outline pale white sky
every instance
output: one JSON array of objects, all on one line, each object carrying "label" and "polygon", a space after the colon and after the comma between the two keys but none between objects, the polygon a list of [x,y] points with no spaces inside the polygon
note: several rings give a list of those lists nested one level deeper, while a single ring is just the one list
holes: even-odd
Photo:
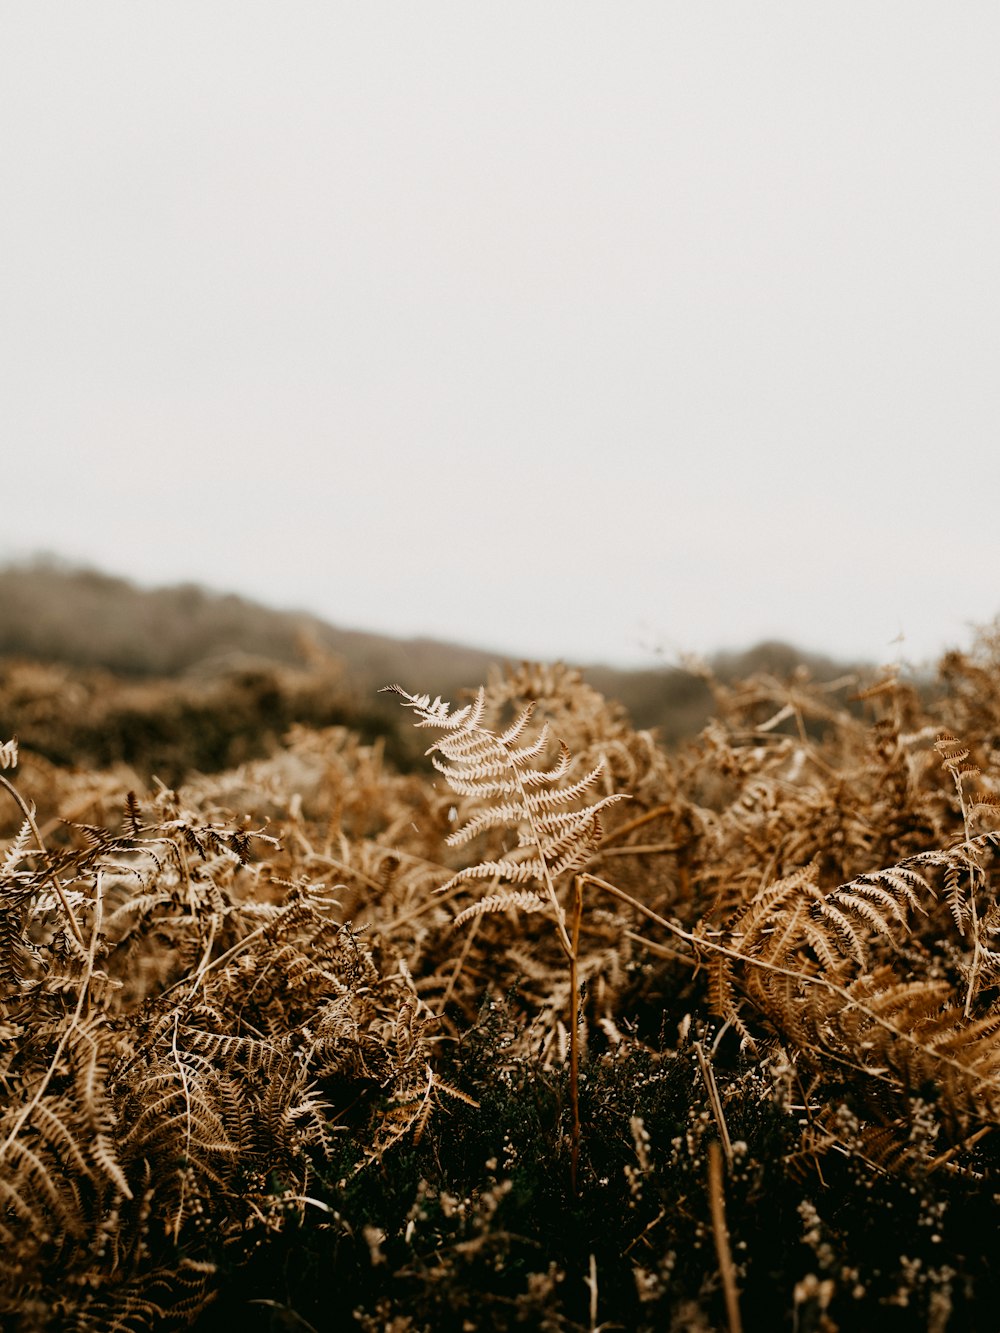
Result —
[{"label": "pale white sky", "polygon": [[443,636],[519,654],[633,662],[780,636],[833,654],[885,659],[931,655],[1000,611],[1000,10],[990,3],[562,2],[348,3],[47,3],[0,3],[0,438],[4,500],[0,558],[48,550],[150,583],[193,579],[363,628]]}]

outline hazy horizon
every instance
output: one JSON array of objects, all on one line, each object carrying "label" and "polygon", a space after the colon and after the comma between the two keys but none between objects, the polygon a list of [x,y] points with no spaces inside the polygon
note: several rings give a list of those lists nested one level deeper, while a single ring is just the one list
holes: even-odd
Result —
[{"label": "hazy horizon", "polygon": [[669,3],[385,6],[95,2],[80,10],[42,2],[5,11],[0,48],[0,157],[9,205],[0,214],[0,408],[6,493],[0,560],[47,552],[152,586],[188,581],[374,632],[429,637],[525,656],[637,665],[776,639],[844,660],[930,659],[1000,612],[994,531],[1000,408],[1000,92],[995,75],[1000,11],[979,2],[947,11],[919,0],[807,9],[767,0],[755,7]]},{"label": "hazy horizon", "polygon": [[[828,658],[832,664],[849,667],[901,665],[924,668],[934,665],[940,653],[919,659],[907,654],[901,641],[890,643],[882,656],[844,655],[820,646],[778,636],[763,636],[739,642],[720,642],[704,650],[681,650],[672,654],[665,649],[654,650],[640,659],[615,660],[609,657],[575,657],[565,654],[533,654],[487,641],[475,641],[451,635],[433,635],[422,631],[406,634],[340,621],[304,604],[273,601],[201,580],[150,581],[131,577],[119,571],[69,560],[57,553],[44,551],[0,562],[0,576],[12,570],[23,570],[29,577],[36,569],[51,569],[71,577],[76,574],[91,574],[114,581],[122,579],[142,592],[168,591],[174,588],[194,586],[210,598],[235,597],[274,613],[312,617],[337,630],[353,633],[381,635],[404,642],[431,641],[460,651],[470,649],[494,655],[497,661],[565,661],[575,666],[633,670],[686,667],[691,658],[709,660],[737,657],[762,647],[782,646],[801,654],[803,660]],[[968,649],[978,628],[989,628],[990,622],[969,622],[965,634],[942,646],[942,652],[949,648]]]}]

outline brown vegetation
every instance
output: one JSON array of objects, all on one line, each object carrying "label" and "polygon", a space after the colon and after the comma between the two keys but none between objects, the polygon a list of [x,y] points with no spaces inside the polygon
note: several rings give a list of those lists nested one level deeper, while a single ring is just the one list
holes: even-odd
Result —
[{"label": "brown vegetation", "polygon": [[990,1329],[999,1298],[988,1238],[996,1228],[1000,1045],[995,847],[1000,840],[1000,637],[942,663],[947,692],[932,708],[891,672],[861,692],[764,674],[735,685],[714,682],[716,717],[693,742],[671,753],[568,669],[523,666],[456,707],[402,690],[440,769],[402,774],[347,729],[294,727],[272,755],[165,788],[123,770],[74,770],[4,746],[2,783],[11,821],[0,874],[2,1068],[0,1309],[6,1327],[138,1330],[233,1322],[252,1328],[589,1328]]}]

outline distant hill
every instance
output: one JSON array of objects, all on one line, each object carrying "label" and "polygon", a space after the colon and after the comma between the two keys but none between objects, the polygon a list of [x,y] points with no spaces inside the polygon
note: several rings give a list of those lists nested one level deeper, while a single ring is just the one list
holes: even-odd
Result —
[{"label": "distant hill", "polygon": [[[191,583],[148,590],[116,576],[46,560],[0,568],[0,659],[25,659],[90,672],[106,672],[124,680],[130,699],[152,697],[143,682],[182,681],[184,697],[219,697],[220,682],[237,676],[242,683],[280,669],[295,673],[294,688],[284,676],[278,693],[295,696],[280,719],[294,721],[305,697],[312,699],[303,719],[320,725],[328,716],[340,721],[361,715],[366,729],[378,731],[384,711],[375,691],[396,679],[410,688],[448,695],[483,681],[504,655],[424,638],[406,640],[334,626],[307,612],[275,610],[233,594],[215,594]],[[658,727],[667,742],[696,733],[711,714],[712,696],[707,684],[695,673],[671,667],[627,671],[598,665],[582,667],[587,680],[606,695],[623,703],[637,727]],[[743,653],[716,656],[709,665],[724,680],[764,670],[783,677],[803,663],[815,679],[833,679],[848,668],[829,659],[805,655],[785,644],[767,643]],[[302,684],[310,670],[324,677],[322,692]]]},{"label": "distant hill", "polygon": [[0,655],[102,668],[132,677],[169,677],[196,670],[206,672],[248,659],[299,665],[317,650],[341,656],[352,672],[383,676],[387,667],[407,663],[418,670],[447,660],[455,671],[480,671],[496,657],[486,652],[421,639],[405,641],[359,631],[339,629],[306,612],[275,610],[233,594],[218,594],[189,583],[147,590],[121,577],[46,560],[0,568]]}]

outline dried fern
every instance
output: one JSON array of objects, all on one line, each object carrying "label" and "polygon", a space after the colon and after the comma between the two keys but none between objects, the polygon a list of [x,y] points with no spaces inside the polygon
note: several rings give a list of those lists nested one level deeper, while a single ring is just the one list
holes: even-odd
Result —
[{"label": "dried fern", "polygon": [[[662,1125],[681,1125],[654,1192],[655,1143],[638,1163],[618,1256],[617,1291],[635,1289],[653,1251],[685,1256],[705,1183],[699,1136],[744,1138],[765,1169],[816,1197],[818,1180],[897,1181],[908,1197],[936,1177],[974,1187],[989,1206],[1000,1120],[1000,925],[996,873],[1000,700],[995,667],[950,663],[951,696],[930,708],[897,679],[885,679],[848,708],[836,691],[766,675],[720,692],[720,718],[683,752],[665,752],[564,669],[520,667],[463,709],[396,690],[421,725],[442,730],[430,756],[451,785],[389,770],[379,751],[340,730],[294,733],[281,753],[225,774],[200,776],[178,791],[133,792],[134,775],[67,773],[22,751],[22,798],[0,857],[0,1141],[7,1144],[0,1174],[0,1321],[12,1328],[149,1329],[190,1324],[231,1270],[249,1281],[272,1240],[291,1224],[327,1256],[348,1251],[345,1198],[418,1169],[429,1180],[456,1124],[474,1125],[469,1144],[489,1140],[495,1107],[508,1106],[516,1129],[537,1109],[516,1082],[537,1075],[547,1121],[516,1169],[536,1158],[548,1180],[567,1143],[558,1103],[564,1061],[588,1057],[589,1115],[608,1118],[602,1143],[589,1126],[576,1183],[590,1191],[600,1157],[618,1164],[638,1098],[668,1085],[690,1099],[657,1103]],[[498,1239],[505,1217],[492,1232],[438,1237],[421,1253],[395,1232],[385,1253],[410,1255],[409,1284]],[[635,1325],[679,1326],[672,1275]],[[600,838],[600,821],[627,786],[639,812]],[[623,1051],[641,1053],[643,1076],[616,1090],[614,1071]],[[491,1063],[473,1079],[469,1051],[489,1031]],[[748,1173],[735,1170],[725,1184],[727,1207],[737,1208]],[[602,1165],[599,1208],[622,1181]],[[702,1053],[701,1079],[684,1073],[694,1047]],[[395,1312],[388,1305],[363,1326],[383,1328]],[[471,1174],[460,1194],[477,1199],[483,1181]],[[377,1162],[404,1148],[406,1171]],[[744,1038],[724,1061],[730,1024]],[[626,1118],[612,1124],[609,1086]],[[564,745],[534,723],[543,712]]]},{"label": "dried fern", "polygon": [[466,819],[446,840],[448,847],[466,845],[488,830],[507,827],[516,831],[517,847],[461,870],[440,887],[441,894],[467,879],[489,879],[493,884],[536,885],[541,892],[518,890],[489,894],[457,916],[455,925],[514,908],[531,913],[551,909],[560,946],[569,967],[570,1097],[572,1112],[571,1178],[576,1189],[581,1133],[579,1102],[579,1048],[580,934],[583,893],[579,876],[573,879],[573,918],[570,926],[556,887],[560,877],[582,870],[598,848],[602,834],[601,812],[624,797],[613,791],[597,799],[585,799],[604,772],[603,760],[575,781],[565,782],[573,760],[566,744],[560,741],[558,757],[551,766],[543,766],[551,735],[547,722],[533,740],[524,740],[535,707],[529,700],[510,725],[500,732],[483,725],[486,703],[485,689],[480,687],[474,702],[454,712],[438,697],[432,702],[429,695],[413,696],[397,685],[386,687],[418,714],[417,726],[438,728],[445,734],[428,750],[435,767],[466,802]]},{"label": "dried fern", "polygon": [[[568,959],[574,952],[555,882],[562,876],[582,867],[599,845],[602,832],[600,812],[624,797],[618,792],[579,805],[604,772],[600,764],[575,782],[563,784],[572,760],[568,748],[561,743],[557,760],[550,768],[539,765],[551,742],[548,723],[531,742],[521,743],[535,708],[529,702],[508,727],[499,733],[482,724],[487,699],[481,687],[474,702],[454,712],[438,697],[432,702],[429,695],[413,696],[397,685],[386,687],[418,714],[417,727],[435,727],[446,734],[426,751],[455,792],[466,798],[471,811],[463,824],[445,839],[449,846],[465,845],[487,829],[500,827],[516,829],[517,848],[459,871],[440,887],[442,894],[463,880],[485,878],[516,885],[537,884],[554,915],[559,941]],[[485,898],[474,913],[464,912],[459,919],[518,906],[537,912],[537,895],[500,895]]]}]

